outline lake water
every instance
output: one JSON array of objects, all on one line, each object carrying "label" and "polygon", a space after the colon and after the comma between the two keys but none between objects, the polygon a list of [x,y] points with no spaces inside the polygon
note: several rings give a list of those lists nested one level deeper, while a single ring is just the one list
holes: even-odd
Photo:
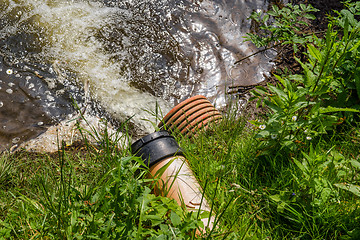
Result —
[{"label": "lake water", "polygon": [[264,76],[271,68],[272,52],[259,54],[234,66],[235,61],[258,50],[250,43],[242,41],[251,26],[251,22],[247,19],[251,12],[267,8],[270,2],[261,0],[192,0],[130,0],[122,1],[104,0],[100,1],[74,0],[0,0],[0,151],[39,135],[49,127],[64,119],[70,119],[76,111],[74,105],[75,101],[79,109],[87,109],[94,114],[104,115],[116,122],[124,121],[130,118],[133,126],[139,131],[144,133],[153,131],[152,124],[144,119],[155,121],[152,112],[158,107],[165,114],[177,103],[191,96],[200,94],[206,96],[216,107],[221,108],[226,105],[226,98],[231,97],[241,87],[255,84],[264,80]]}]

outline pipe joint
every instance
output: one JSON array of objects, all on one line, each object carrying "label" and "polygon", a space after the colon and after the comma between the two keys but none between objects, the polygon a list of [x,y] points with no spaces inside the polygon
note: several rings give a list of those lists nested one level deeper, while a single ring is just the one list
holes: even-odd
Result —
[{"label": "pipe joint", "polygon": [[166,131],[158,131],[160,132],[155,132],[148,135],[138,140],[131,145],[131,149],[132,153],[139,157],[143,159],[145,165],[149,167],[149,168],[158,162],[166,158],[176,156],[182,156],[184,155],[183,151],[178,144],[173,136],[172,136]]}]

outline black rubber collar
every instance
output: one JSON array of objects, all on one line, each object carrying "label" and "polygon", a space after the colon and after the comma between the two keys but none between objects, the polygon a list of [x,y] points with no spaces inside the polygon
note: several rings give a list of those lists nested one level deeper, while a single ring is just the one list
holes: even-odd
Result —
[{"label": "black rubber collar", "polygon": [[138,140],[131,145],[131,149],[132,153],[139,157],[141,157],[146,165],[150,167],[161,160],[168,157],[179,155],[184,155],[182,150],[179,146],[174,137],[170,135],[167,131],[158,131],[160,132],[155,132],[148,135]]}]

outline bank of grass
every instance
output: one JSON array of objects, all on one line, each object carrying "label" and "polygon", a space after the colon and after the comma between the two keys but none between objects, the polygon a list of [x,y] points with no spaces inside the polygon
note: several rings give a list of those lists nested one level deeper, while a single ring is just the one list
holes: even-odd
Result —
[{"label": "bank of grass", "polygon": [[289,152],[274,148],[264,150],[256,136],[257,129],[245,128],[246,118],[240,118],[228,113],[220,123],[212,126],[205,132],[200,132],[196,139],[191,140],[176,136],[179,142],[186,152],[186,157],[213,207],[212,213],[219,217],[218,228],[202,236],[196,236],[193,231],[202,225],[195,214],[187,213],[172,200],[151,194],[151,187],[144,175],[147,171],[139,168],[142,160],[132,157],[128,149],[121,149],[104,134],[100,145],[95,146],[80,144],[75,147],[60,149],[58,153],[53,154],[21,152],[14,154],[2,154],[0,165],[0,179],[1,183],[0,198],[0,238],[5,239],[188,239],[194,238],[217,239],[360,239],[360,191],[359,187],[360,153],[360,136],[359,125],[348,125],[344,123],[331,133],[300,144],[299,151]]}]

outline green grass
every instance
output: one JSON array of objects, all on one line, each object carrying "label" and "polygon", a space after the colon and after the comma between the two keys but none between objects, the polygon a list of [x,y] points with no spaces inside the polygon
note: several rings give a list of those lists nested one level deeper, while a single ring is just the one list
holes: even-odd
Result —
[{"label": "green grass", "polygon": [[[175,201],[167,198],[153,195],[142,175],[147,171],[139,168],[141,162],[138,158],[132,157],[126,149],[117,149],[117,142],[110,141],[109,135],[101,135],[101,145],[93,146],[87,144],[79,145],[77,149],[61,149],[55,154],[37,154],[25,152],[20,152],[12,155],[4,154],[1,159],[3,164],[1,165],[2,179],[0,193],[0,239],[151,239],[157,237],[191,236],[201,221],[196,219],[196,215],[185,212],[177,205]],[[11,161],[11,165],[5,165]]]},{"label": "green grass", "polygon": [[[188,212],[181,208],[174,200],[152,194],[151,183],[154,179],[147,179],[143,176],[148,172],[145,168],[141,168],[142,160],[130,154],[126,127],[125,125],[116,132],[113,137],[106,132],[93,132],[92,135],[97,139],[98,145],[90,145],[86,138],[75,146],[68,148],[62,146],[57,153],[51,154],[41,153],[32,153],[21,151],[14,154],[1,154],[0,165],[1,184],[0,189],[0,239],[175,239],[194,238],[196,230],[203,225],[196,212]],[[120,150],[119,145],[126,146]],[[125,134],[120,134],[121,129]]]},{"label": "green grass", "polygon": [[[346,126],[339,132],[335,131],[305,143],[300,143],[299,151],[293,152],[288,152],[283,149],[274,147],[265,151],[260,144],[261,140],[254,137],[255,133],[245,128],[242,121],[229,117],[206,133],[202,134],[193,142],[183,140],[182,146],[187,150],[187,158],[190,162],[201,183],[207,186],[206,190],[208,197],[212,200],[216,212],[224,212],[221,223],[222,230],[230,232],[235,238],[243,239],[358,239],[360,231],[359,205],[360,201],[359,183],[360,137],[359,128]],[[357,185],[357,191],[352,192],[335,186],[339,183],[345,183]],[[231,207],[224,209],[229,201]]]},{"label": "green grass", "polygon": [[360,232],[360,207],[359,187],[344,189],[335,185],[345,183],[359,186],[360,154],[360,132],[358,126],[348,126],[344,124],[335,131],[305,143],[300,143],[299,151],[291,152],[274,148],[264,150],[260,140],[255,137],[257,129],[252,130],[246,127],[246,119],[230,113],[218,124],[212,126],[205,132],[200,132],[196,139],[190,140],[177,136],[180,146],[186,150],[186,157],[213,207],[212,214],[216,214],[218,221],[218,228],[201,236],[194,235],[194,230],[202,225],[196,214],[187,213],[172,200],[151,194],[149,182],[144,176],[146,170],[139,168],[141,160],[132,156],[127,149],[118,149],[115,142],[108,141],[108,135],[102,136],[107,144],[96,146],[81,144],[74,148],[64,149],[55,154],[44,154],[21,152],[12,155],[2,154],[0,169],[1,178],[0,203],[0,238],[5,239],[186,239],[194,238],[215,239],[358,239]]}]

